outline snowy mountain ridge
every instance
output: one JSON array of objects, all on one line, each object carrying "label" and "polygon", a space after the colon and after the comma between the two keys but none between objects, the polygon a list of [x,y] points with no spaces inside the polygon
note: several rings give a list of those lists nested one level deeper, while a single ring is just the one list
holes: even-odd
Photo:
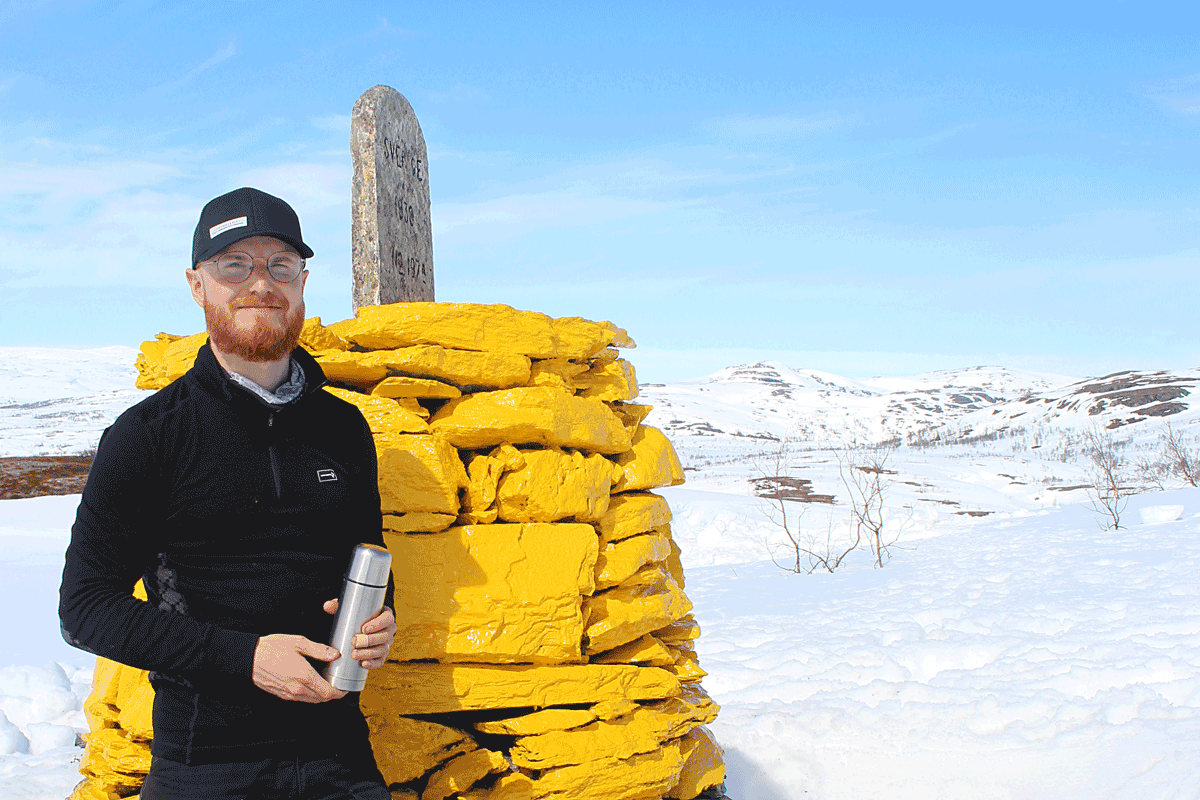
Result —
[{"label": "snowy mountain ridge", "polygon": [[906,443],[961,440],[972,437],[1030,432],[1078,434],[1094,423],[1111,430],[1169,419],[1188,425],[1200,418],[1200,405],[1192,406],[1192,392],[1200,380],[1200,370],[1167,371],[1129,371],[1098,378],[1080,378],[989,366],[927,373],[915,376],[852,379],[813,370],[792,369],[774,361],[725,368],[703,379],[675,383],[642,385],[642,400],[656,407],[649,421],[676,437],[722,437],[731,440],[780,440],[786,437],[820,447],[893,440]]},{"label": "snowy mountain ridge", "polygon": [[[734,445],[774,442],[786,437],[817,448],[890,440],[912,444],[959,441],[973,437],[1022,435],[1038,441],[1079,435],[1094,422],[1126,436],[1153,436],[1165,420],[1183,428],[1200,420],[1200,407],[1192,404],[1200,370],[1122,372],[1100,378],[1084,378],[985,366],[899,377],[850,378],[816,370],[790,368],[776,361],[727,367],[703,378],[666,384],[642,384],[640,401],[655,407],[647,422],[663,429],[683,448],[717,438]],[[102,430],[124,409],[150,393],[134,389],[136,350],[124,346],[90,349],[0,347],[0,456],[73,454],[94,446]]]}]

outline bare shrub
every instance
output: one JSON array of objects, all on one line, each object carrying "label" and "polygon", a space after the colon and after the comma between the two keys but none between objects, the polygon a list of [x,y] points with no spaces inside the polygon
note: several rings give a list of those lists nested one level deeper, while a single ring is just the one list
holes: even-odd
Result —
[{"label": "bare shrub", "polygon": [[895,450],[895,443],[890,442],[882,444],[867,446],[854,446],[838,453],[839,476],[848,494],[851,517],[852,536],[856,542],[865,537],[874,558],[876,567],[882,567],[886,560],[890,559],[890,549],[897,541],[898,531],[886,531],[885,510],[886,496],[893,483],[888,476],[897,473],[887,468],[888,461]]},{"label": "bare shrub", "polygon": [[1171,473],[1187,481],[1192,487],[1196,487],[1200,478],[1200,453],[1186,445],[1182,432],[1175,430],[1168,421],[1166,430],[1160,437],[1165,460]]},{"label": "bare shrub", "polygon": [[853,529],[849,542],[835,538],[832,514],[823,538],[799,525],[805,510],[804,503],[796,499],[801,496],[807,497],[809,501],[824,502],[824,496],[797,490],[798,479],[794,476],[794,443],[785,437],[774,450],[759,455],[754,464],[760,477],[755,482],[757,496],[768,501],[768,516],[773,525],[784,533],[782,542],[769,536],[764,542],[769,556],[777,567],[798,574],[810,574],[816,571],[834,572],[842,565],[847,556],[859,546],[861,536]]},{"label": "bare shrub", "polygon": [[1162,460],[1148,457],[1141,457],[1135,463],[1135,470],[1138,478],[1142,484],[1152,486],[1160,491],[1165,489],[1164,482],[1171,474],[1170,464]]},{"label": "bare shrub", "polygon": [[1088,494],[1093,510],[1106,518],[1104,529],[1120,530],[1120,516],[1126,505],[1130,491],[1122,484],[1125,460],[1118,452],[1118,444],[1114,441],[1111,431],[1103,429],[1094,423],[1085,434],[1084,449],[1092,464]]}]

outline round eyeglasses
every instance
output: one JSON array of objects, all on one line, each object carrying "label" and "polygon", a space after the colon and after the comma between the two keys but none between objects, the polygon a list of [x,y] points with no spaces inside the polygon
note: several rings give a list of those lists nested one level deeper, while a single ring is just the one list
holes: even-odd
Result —
[{"label": "round eyeglasses", "polygon": [[[248,279],[253,271],[255,260],[264,260],[256,259],[245,253],[234,252],[223,254],[216,258],[203,263],[215,263],[217,272],[221,280],[230,283],[241,283]],[[305,260],[297,254],[284,251],[280,251],[266,258],[266,268],[272,279],[279,283],[292,283],[305,268]]]}]

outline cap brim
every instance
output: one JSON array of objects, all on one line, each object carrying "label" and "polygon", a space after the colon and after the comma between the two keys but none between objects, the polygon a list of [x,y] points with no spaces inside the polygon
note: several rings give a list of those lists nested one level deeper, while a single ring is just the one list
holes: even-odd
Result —
[{"label": "cap brim", "polygon": [[287,234],[275,231],[252,230],[248,228],[241,228],[228,231],[210,242],[194,259],[197,264],[210,259],[231,245],[243,240],[257,236],[265,236],[285,242],[293,247],[304,259],[312,258],[314,254],[312,249],[303,242]]}]

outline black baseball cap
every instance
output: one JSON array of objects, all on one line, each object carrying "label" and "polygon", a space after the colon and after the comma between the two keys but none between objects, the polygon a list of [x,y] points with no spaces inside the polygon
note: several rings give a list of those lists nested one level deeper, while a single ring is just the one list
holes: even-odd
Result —
[{"label": "black baseball cap", "polygon": [[209,259],[231,244],[255,236],[269,236],[291,244],[305,258],[312,258],[314,252],[303,242],[299,220],[294,210],[283,200],[255,188],[243,187],[213,199],[203,209],[194,234],[192,266]]}]

